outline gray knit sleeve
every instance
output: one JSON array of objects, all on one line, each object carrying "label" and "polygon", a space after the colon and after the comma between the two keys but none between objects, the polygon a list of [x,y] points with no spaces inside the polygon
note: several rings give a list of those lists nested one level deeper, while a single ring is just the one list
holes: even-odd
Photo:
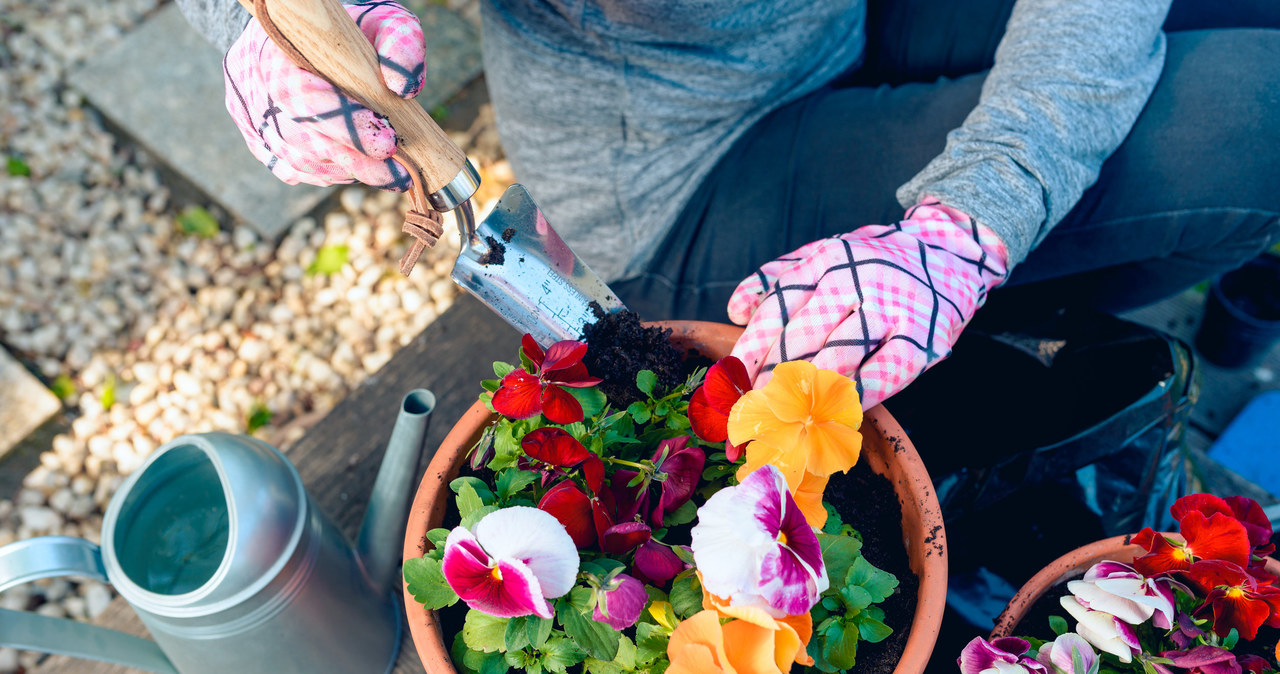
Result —
[{"label": "gray knit sleeve", "polygon": [[176,0],[177,5],[189,23],[207,40],[221,51],[225,53],[240,35],[250,18],[249,13],[235,0]]},{"label": "gray knit sleeve", "polygon": [[1075,205],[1084,191],[1096,181],[1101,164],[1123,141],[1154,88],[1163,67],[1166,41],[1160,29],[1171,0],[1018,0],[977,105],[960,127],[948,135],[945,151],[896,192],[904,209],[928,194],[971,215],[1001,236],[1009,249],[1011,265],[1020,262]]}]

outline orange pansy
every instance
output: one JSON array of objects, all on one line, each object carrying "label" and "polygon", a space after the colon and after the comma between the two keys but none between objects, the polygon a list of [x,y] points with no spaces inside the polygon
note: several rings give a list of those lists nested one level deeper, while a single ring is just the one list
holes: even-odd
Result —
[{"label": "orange pansy", "polygon": [[804,647],[813,629],[808,614],[775,620],[759,609],[732,610],[746,614],[748,618],[736,618],[722,624],[720,611],[704,610],[681,622],[671,635],[667,651],[670,665],[667,671],[673,674],[709,674],[717,672],[728,674],[788,674],[793,663],[813,664]]},{"label": "orange pansy", "polygon": [[738,478],[765,464],[773,464],[780,469],[793,493],[797,491],[806,472],[825,478],[836,472],[845,472],[855,464],[859,457],[861,437],[857,430],[862,420],[862,410],[855,384],[849,379],[833,371],[821,370],[808,361],[790,361],[777,365],[772,378],[763,388],[747,392],[732,408],[728,422],[729,441],[736,445],[750,443],[746,448],[746,463]]}]

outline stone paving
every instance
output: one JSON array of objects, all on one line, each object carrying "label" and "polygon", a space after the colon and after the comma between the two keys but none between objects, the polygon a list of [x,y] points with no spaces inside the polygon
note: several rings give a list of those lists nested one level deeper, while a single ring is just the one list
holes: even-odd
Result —
[{"label": "stone paving", "polygon": [[[0,545],[38,535],[66,535],[98,540],[104,506],[126,476],[157,447],[181,433],[217,430],[252,433],[284,449],[353,388],[452,304],[457,291],[447,276],[458,247],[456,230],[447,218],[446,235],[407,280],[395,270],[409,242],[399,231],[405,199],[359,187],[339,188],[331,208],[291,220],[277,245],[208,201],[183,199],[153,157],[137,145],[112,133],[100,115],[69,83],[69,75],[162,8],[156,0],[53,0],[43,3],[0,0],[0,143],[7,163],[0,171],[0,344],[62,398],[64,431],[26,465],[17,458],[0,465],[0,473],[21,472],[22,488],[0,495]],[[479,210],[489,208],[500,185],[510,182],[480,85],[459,103],[437,111],[476,163],[486,184]],[[94,618],[113,598],[109,586],[55,578],[0,593],[0,607],[84,620]],[[0,648],[0,674],[29,669],[40,655]]]}]

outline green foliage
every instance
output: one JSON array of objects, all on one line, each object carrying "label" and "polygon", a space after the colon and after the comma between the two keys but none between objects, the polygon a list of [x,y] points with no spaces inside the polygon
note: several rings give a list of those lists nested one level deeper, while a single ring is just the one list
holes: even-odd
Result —
[{"label": "green foliage", "polygon": [[588,657],[584,663],[585,670],[590,674],[620,674],[635,671],[637,663],[637,648],[630,638],[623,636],[619,642],[618,654],[613,661],[606,661]]},{"label": "green foliage", "polygon": [[182,210],[177,217],[177,224],[180,231],[187,234],[193,234],[205,238],[213,238],[219,233],[220,228],[216,219],[203,207],[192,205]]},{"label": "green foliage", "polygon": [[651,397],[657,384],[657,377],[655,373],[649,370],[642,370],[637,375],[636,385],[640,391]]},{"label": "green foliage", "polygon": [[841,531],[843,524],[842,519],[836,509],[829,503],[823,500],[822,505],[828,516],[822,528],[822,532],[831,535],[838,535]]},{"label": "green foliage", "polygon": [[252,434],[257,430],[268,425],[271,421],[273,417],[272,411],[263,403],[259,401],[254,403],[247,414],[246,421],[246,432]]},{"label": "green foliage", "polygon": [[466,645],[470,650],[485,652],[491,652],[500,651],[504,647],[507,619],[495,617],[471,608],[466,614],[462,634]]},{"label": "green foliage", "polygon": [[317,251],[315,259],[306,270],[307,275],[330,275],[338,272],[348,263],[349,249],[346,244],[326,244]]},{"label": "green foliage", "polygon": [[50,385],[50,389],[57,398],[64,401],[73,396],[78,392],[78,388],[73,380],[67,374],[59,374]]},{"label": "green foliage", "polygon": [[594,621],[590,615],[573,605],[572,601],[562,600],[557,603],[556,614],[565,633],[575,644],[593,658],[605,661],[613,661],[618,654],[621,634],[606,623]]},{"label": "green foliage", "polygon": [[442,559],[444,545],[449,533],[449,529],[440,528],[436,528],[428,531],[426,535],[426,540],[434,546],[432,550],[427,551],[427,556],[432,556],[438,559]]},{"label": "green foliage", "polygon": [[691,570],[685,570],[673,580],[669,597],[672,608],[677,616],[681,619],[687,619],[702,609],[702,587],[696,574]]},{"label": "green foliage", "polygon": [[[849,532],[836,535],[824,532],[817,535],[831,585],[823,594],[819,605],[812,612],[816,627],[806,652],[815,659],[815,668],[823,672],[837,672],[855,666],[859,641],[881,642],[893,632],[884,622],[884,611],[876,605],[894,593],[899,581],[893,575],[874,566],[861,555],[861,541]],[[848,527],[840,524],[839,529],[843,531]]]},{"label": "green foliage", "polygon": [[117,380],[114,373],[107,373],[100,398],[102,408],[109,411],[114,405],[116,401],[117,384]]},{"label": "green foliage", "polygon": [[423,604],[428,610],[437,610],[454,604],[460,599],[447,582],[441,570],[441,563],[439,559],[428,557],[407,560],[404,564],[404,575],[408,589],[418,602]]},{"label": "green foliage", "polygon": [[585,418],[591,418],[599,414],[605,409],[607,402],[605,394],[595,387],[577,388],[567,387],[563,389],[571,395],[579,402],[583,409]]},{"label": "green foliage", "polygon": [[678,526],[692,522],[697,518],[697,505],[691,500],[685,502],[674,511],[664,516],[663,521],[664,527],[673,527]]},{"label": "green foliage", "polygon": [[496,482],[498,504],[504,505],[517,494],[538,480],[539,474],[532,471],[509,468],[499,473]]},{"label": "green foliage", "polygon": [[10,154],[7,158],[7,172],[9,176],[18,177],[27,177],[31,176],[31,170],[29,166],[22,157]]},{"label": "green foliage", "polygon": [[1050,627],[1055,636],[1060,636],[1068,631],[1069,627],[1067,621],[1060,616],[1050,616],[1048,620]]}]

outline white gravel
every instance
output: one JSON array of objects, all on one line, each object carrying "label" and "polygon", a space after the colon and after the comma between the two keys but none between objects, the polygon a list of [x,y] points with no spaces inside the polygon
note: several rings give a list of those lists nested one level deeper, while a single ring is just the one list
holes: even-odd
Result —
[{"label": "white gravel", "polygon": [[[400,277],[397,263],[410,241],[399,232],[405,200],[361,187],[343,188],[338,208],[317,219],[300,218],[276,248],[263,242],[250,229],[223,221],[223,231],[210,238],[184,233],[176,225],[178,209],[148,157],[120,145],[64,81],[67,69],[114,41],[158,5],[157,0],[50,0],[0,0],[0,146],[6,155],[22,156],[32,176],[11,176],[0,165],[0,343],[52,382],[61,377],[75,385],[66,401],[70,431],[55,438],[17,494],[0,494],[0,545],[39,535],[71,535],[98,541],[104,507],[124,478],[161,444],[182,433],[213,431],[247,432],[250,417],[267,409],[270,421],[255,434],[283,448],[298,438],[316,420],[452,304],[457,291],[447,277],[457,250],[457,233],[448,217],[442,243],[424,255],[411,279]],[[84,620],[96,617],[113,598],[104,584],[53,579],[21,586],[0,594],[0,607]],[[347,263],[332,275],[308,271],[323,246],[347,247]],[[0,647],[0,674],[29,670],[41,656]],[[481,168],[498,181],[511,180],[504,163]]]}]

